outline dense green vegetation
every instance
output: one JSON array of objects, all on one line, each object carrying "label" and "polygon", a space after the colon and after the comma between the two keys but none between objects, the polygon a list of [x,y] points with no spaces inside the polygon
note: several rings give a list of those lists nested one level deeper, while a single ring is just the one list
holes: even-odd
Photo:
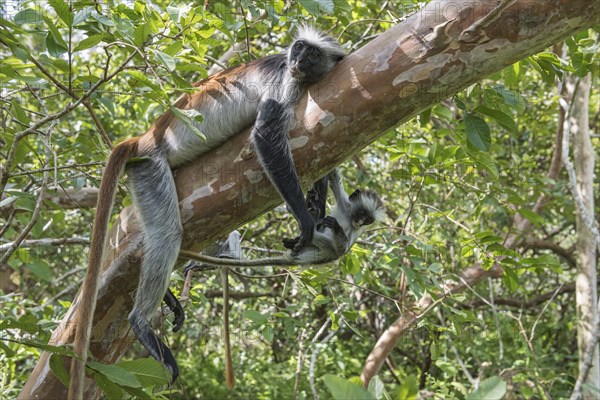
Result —
[{"label": "dense green vegetation", "polygon": [[[162,333],[176,355],[183,375],[171,390],[167,390],[158,364],[148,359],[130,362],[147,356],[137,341],[117,369],[91,366],[108,399],[131,394],[169,398],[312,398],[311,380],[322,398],[338,397],[341,389],[367,396],[336,377],[357,381],[367,356],[383,331],[427,293],[439,301],[437,307],[419,311],[420,319],[402,338],[370,388],[372,398],[414,398],[418,389],[437,398],[461,399],[479,387],[510,398],[563,398],[571,392],[577,372],[576,314],[573,285],[575,270],[575,207],[564,171],[554,179],[547,176],[560,123],[560,83],[566,73],[581,77],[591,72],[598,83],[598,34],[590,29],[567,40],[564,46],[522,60],[431,108],[409,122],[386,132],[380,139],[341,166],[348,189],[369,187],[382,195],[388,208],[388,221],[369,230],[349,255],[327,267],[243,269],[231,274],[231,319],[236,388],[229,392],[223,378],[220,277],[218,271],[195,272],[185,327],[177,335],[170,332],[170,313],[163,313]],[[207,76],[209,67],[237,42],[250,45],[225,63],[236,64],[281,50],[291,39],[290,29],[300,22],[310,22],[339,37],[348,51],[358,48],[417,9],[417,1],[334,0],[272,1],[207,1],[207,6],[164,2],[72,2],[52,0],[41,6],[37,1],[0,4],[0,127],[0,150],[4,176],[0,190],[0,247],[11,256],[0,264],[0,398],[14,398],[22,388],[52,332],[69,307],[84,275],[93,208],[54,194],[56,188],[69,188],[76,194],[99,184],[103,162],[108,154],[107,139],[114,142],[142,133],[193,82]],[[248,258],[264,257],[264,249],[283,250],[278,239],[295,234],[296,225],[284,207],[280,207],[239,229]],[[497,263],[505,270],[501,278],[487,279],[461,293],[442,298],[439,292],[447,280],[459,281],[459,273],[479,263],[487,270]],[[594,85],[590,102],[590,129],[598,133],[600,96]],[[517,214],[533,224],[512,246],[506,246],[506,238],[513,234]],[[173,274],[172,289],[179,294],[183,283],[180,265]],[[538,214],[531,210],[542,194],[548,200]],[[124,189],[115,210],[132,202]],[[57,356],[52,371],[66,379]],[[9,246],[29,232],[19,248]],[[47,116],[55,116],[46,124],[37,123]],[[84,95],[81,106],[71,106]],[[100,81],[101,89],[88,93]],[[40,188],[48,193],[41,201]],[[139,379],[145,373],[156,378]],[[600,146],[597,134],[592,145]]]}]

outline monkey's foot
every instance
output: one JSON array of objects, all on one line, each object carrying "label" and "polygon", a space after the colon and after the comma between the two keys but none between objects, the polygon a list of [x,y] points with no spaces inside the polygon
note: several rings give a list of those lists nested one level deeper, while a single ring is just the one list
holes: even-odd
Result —
[{"label": "monkey's foot", "polygon": [[174,310],[173,309],[174,315],[174,316],[172,332],[176,333],[180,330],[184,322],[185,318],[185,313],[180,304],[179,307]]},{"label": "monkey's foot", "polygon": [[292,250],[294,250],[296,246],[300,239],[299,235],[298,237],[292,239],[290,238],[284,238],[283,237],[282,242],[285,248]]}]

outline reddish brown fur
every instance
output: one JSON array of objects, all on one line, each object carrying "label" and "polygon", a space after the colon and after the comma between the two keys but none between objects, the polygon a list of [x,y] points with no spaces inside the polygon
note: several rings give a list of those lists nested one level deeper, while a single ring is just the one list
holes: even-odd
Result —
[{"label": "reddish brown fur", "polygon": [[119,177],[128,160],[138,155],[140,138],[133,138],[120,143],[111,153],[105,167],[99,193],[90,250],[87,273],[82,286],[80,301],[77,307],[77,324],[74,340],[74,350],[78,358],[73,358],[71,366],[71,382],[68,394],[69,400],[77,400],[82,399],[85,385],[85,366],[97,296],[103,251],[106,239],[109,221]]}]

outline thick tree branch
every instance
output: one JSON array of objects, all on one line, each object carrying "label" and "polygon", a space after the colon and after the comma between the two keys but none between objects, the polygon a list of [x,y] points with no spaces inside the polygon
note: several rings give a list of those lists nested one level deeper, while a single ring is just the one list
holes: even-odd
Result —
[{"label": "thick tree branch", "polygon": [[[600,9],[600,4],[583,0],[565,0],[550,2],[514,1],[491,20],[479,25],[474,33],[459,41],[459,35],[496,8],[497,0],[476,1],[432,1],[425,9],[386,32],[342,61],[326,79],[311,87],[296,108],[296,126],[290,134],[294,158],[304,186],[313,181],[375,140],[387,129],[408,120],[422,110],[501,69],[595,23]],[[185,232],[183,249],[200,250],[203,244],[215,239],[281,203],[281,199],[265,176],[251,151],[247,131],[193,162],[175,171],[175,175]],[[90,350],[94,357],[103,362],[115,362],[130,345],[132,339],[126,317],[132,306],[131,293],[135,291],[138,279],[141,235],[132,208],[125,208],[113,226],[96,310]],[[44,353],[19,398],[64,396],[64,387],[47,369],[49,355]],[[52,337],[51,344],[66,344],[72,341],[75,326],[74,311],[78,305],[78,297]],[[480,276],[495,272],[476,270]]]}]

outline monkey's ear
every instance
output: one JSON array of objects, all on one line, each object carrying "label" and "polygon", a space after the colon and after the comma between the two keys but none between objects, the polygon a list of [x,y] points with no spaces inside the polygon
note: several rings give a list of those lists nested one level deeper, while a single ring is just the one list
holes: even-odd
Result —
[{"label": "monkey's ear", "polygon": [[359,197],[361,194],[362,193],[360,189],[356,189],[351,195],[350,193],[349,199],[352,201]]}]

